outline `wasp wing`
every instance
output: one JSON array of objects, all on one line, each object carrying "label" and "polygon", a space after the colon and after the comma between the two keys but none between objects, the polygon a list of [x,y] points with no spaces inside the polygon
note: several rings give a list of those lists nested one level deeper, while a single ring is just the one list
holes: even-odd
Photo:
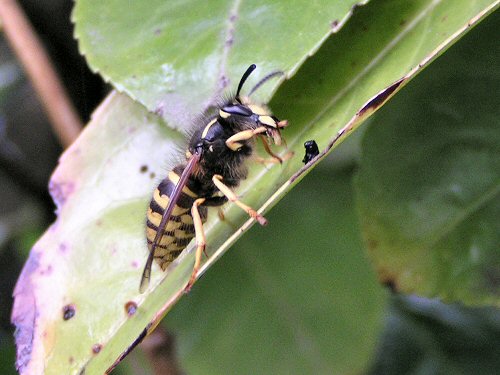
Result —
[{"label": "wasp wing", "polygon": [[180,178],[169,198],[169,202],[163,214],[150,251],[142,276],[139,289],[141,294],[146,290],[149,284],[151,276],[151,268],[157,246],[164,233],[166,225],[170,219],[172,212],[177,201],[193,170],[197,164],[200,158],[200,153],[194,153],[188,162],[180,177]]}]

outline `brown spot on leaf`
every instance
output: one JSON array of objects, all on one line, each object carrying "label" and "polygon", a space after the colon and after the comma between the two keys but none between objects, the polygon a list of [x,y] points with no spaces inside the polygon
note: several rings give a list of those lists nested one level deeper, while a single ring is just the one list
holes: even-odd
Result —
[{"label": "brown spot on leaf", "polygon": [[74,305],[73,304],[69,304],[63,307],[63,320],[67,321],[68,320],[74,317],[76,313],[76,309]]},{"label": "brown spot on leaf", "polygon": [[150,178],[153,179],[156,177],[156,174],[153,172],[150,173]]},{"label": "brown spot on leaf", "polygon": [[164,113],[164,107],[163,103],[159,103],[161,104],[158,104],[154,110],[154,113],[159,116],[162,117]]},{"label": "brown spot on leaf", "polygon": [[98,354],[102,349],[102,344],[94,344],[92,347],[92,351],[94,354]]},{"label": "brown spot on leaf", "polygon": [[140,172],[142,173],[146,173],[148,170],[148,166],[146,165],[142,165],[140,168]]},{"label": "brown spot on leaf", "polygon": [[158,36],[159,35],[162,33],[162,29],[160,28],[158,28],[154,30],[154,35]]},{"label": "brown spot on leaf", "polygon": [[406,25],[407,21],[404,19],[400,21],[399,25],[402,26]]},{"label": "brown spot on leaf", "polygon": [[393,293],[397,293],[398,289],[399,289],[397,283],[397,276],[395,275],[390,271],[384,268],[380,268],[376,271],[378,271],[378,277],[381,284],[389,288]]},{"label": "brown spot on leaf", "polygon": [[45,269],[40,270],[40,275],[50,275],[52,273],[53,269],[52,265],[49,264]]},{"label": "brown spot on leaf", "polygon": [[362,116],[368,112],[372,112],[376,110],[384,104],[389,98],[400,86],[405,80],[403,77],[380,92],[367,103],[365,105],[357,114],[358,118]]},{"label": "brown spot on leaf", "polygon": [[330,26],[335,32],[337,28],[337,27],[339,24],[339,20],[335,19],[337,20],[333,20],[330,24]]},{"label": "brown spot on leaf", "polygon": [[67,244],[63,242],[59,244],[59,251],[62,253],[66,253],[68,249],[67,245],[65,245]]},{"label": "brown spot on leaf", "polygon": [[130,301],[125,304],[125,310],[128,316],[132,316],[136,313],[137,309],[137,305],[134,301]]}]

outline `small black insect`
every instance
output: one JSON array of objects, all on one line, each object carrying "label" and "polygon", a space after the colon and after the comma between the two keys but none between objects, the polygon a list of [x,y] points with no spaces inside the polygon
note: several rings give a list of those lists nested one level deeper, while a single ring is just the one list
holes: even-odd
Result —
[{"label": "small black insect", "polygon": [[[244,162],[252,155],[255,138],[260,138],[264,144],[264,148],[271,156],[275,163],[284,161],[271,151],[269,143],[280,145],[282,140],[280,130],[288,125],[286,120],[279,121],[265,105],[255,104],[247,97],[240,97],[240,90],[248,77],[256,67],[253,63],[242,76],[235,96],[219,107],[215,111],[207,120],[197,125],[186,150],[186,161],[174,167],[154,192],[147,214],[146,233],[149,256],[143,272],[140,287],[141,293],[147,288],[151,275],[152,261],[156,260],[163,270],[184,250],[195,236],[197,245],[194,268],[187,289],[191,287],[195,281],[200,266],[202,254],[205,250],[205,237],[203,225],[207,218],[207,208],[224,204],[229,200],[245,211],[254,219],[262,225],[267,223],[266,219],[250,207],[241,202],[233,191],[247,176],[247,169]],[[250,95],[264,82],[279,73],[272,73],[265,77],[250,91]]]},{"label": "small black insect", "polygon": [[304,159],[301,161],[305,164],[307,164],[319,154],[319,149],[315,141],[313,140],[309,140],[304,143],[305,151]]}]

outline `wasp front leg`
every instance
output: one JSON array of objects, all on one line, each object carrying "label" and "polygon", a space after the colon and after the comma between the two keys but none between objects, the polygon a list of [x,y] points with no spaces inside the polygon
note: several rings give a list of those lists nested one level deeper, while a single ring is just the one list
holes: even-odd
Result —
[{"label": "wasp front leg", "polygon": [[266,133],[268,128],[261,126],[255,129],[246,130],[239,132],[233,135],[226,140],[226,146],[232,150],[235,151],[239,150],[243,145],[240,141],[245,141],[250,139],[259,134]]},{"label": "wasp front leg", "polygon": [[265,136],[259,133],[259,137],[267,154],[271,156],[271,159],[262,159],[261,161],[264,163],[268,162],[271,163],[278,163],[282,164],[283,160],[283,159],[274,153],[271,149],[267,140]]},{"label": "wasp front leg", "polygon": [[279,156],[272,151],[270,147],[266,137],[260,133],[259,138],[261,139],[264,149],[265,150],[267,154],[271,156],[271,158],[265,158],[258,156],[254,157],[255,161],[262,164],[281,164],[285,161],[290,159],[294,154],[294,152],[293,151],[289,151],[282,157]]},{"label": "wasp front leg", "polygon": [[234,203],[239,207],[245,211],[251,217],[256,220],[259,224],[263,225],[267,225],[267,221],[264,217],[259,214],[252,208],[241,202],[233,191],[226,185],[222,181],[222,176],[218,175],[214,175],[212,179],[213,182],[216,186],[228,200]]}]

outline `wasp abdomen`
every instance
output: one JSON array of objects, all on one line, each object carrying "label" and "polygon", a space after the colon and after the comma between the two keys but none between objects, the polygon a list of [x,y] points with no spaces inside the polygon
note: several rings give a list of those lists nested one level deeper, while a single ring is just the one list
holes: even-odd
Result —
[{"label": "wasp abdomen", "polygon": [[[174,204],[172,214],[166,224],[162,235],[158,241],[154,253],[154,257],[157,261],[163,270],[176,258],[189,243],[195,235],[194,223],[191,214],[191,207],[198,196],[189,189],[188,186],[184,186],[180,195]],[[148,247],[150,252],[164,212],[170,201],[170,197],[180,177],[178,173],[174,170],[159,184],[154,193],[147,214],[147,220],[146,231]],[[200,215],[204,223],[206,221],[207,211],[205,207],[200,207]]]}]

